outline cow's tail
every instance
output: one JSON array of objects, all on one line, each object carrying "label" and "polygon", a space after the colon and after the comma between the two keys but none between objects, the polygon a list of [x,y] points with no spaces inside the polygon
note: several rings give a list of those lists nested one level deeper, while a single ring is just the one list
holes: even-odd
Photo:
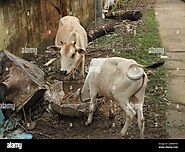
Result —
[{"label": "cow's tail", "polygon": [[136,64],[131,64],[128,69],[127,73],[126,73],[128,78],[132,80],[137,80],[141,78],[144,74],[144,72],[143,68],[149,69],[156,68],[160,67],[160,66],[164,65],[165,61],[162,59],[161,59],[155,63],[151,64],[152,65],[147,65],[147,66],[135,63]]},{"label": "cow's tail", "polygon": [[142,83],[138,90],[135,92],[134,93],[132,96],[132,97],[136,95],[143,87],[147,82],[147,75],[145,74],[143,74],[141,78],[142,78]]},{"label": "cow's tail", "polygon": [[131,64],[128,69],[126,73],[128,78],[132,80],[138,80],[144,75],[144,71],[142,67],[140,66],[142,65],[135,64]]},{"label": "cow's tail", "polygon": [[62,13],[59,7],[58,7],[52,2],[50,1],[52,0],[49,0],[49,3],[56,9],[60,16],[60,19],[62,17]]},{"label": "cow's tail", "polygon": [[156,62],[150,65],[142,65],[138,64],[138,66],[149,69],[152,69],[157,68],[163,65],[164,65],[165,61],[164,59],[161,59]]}]

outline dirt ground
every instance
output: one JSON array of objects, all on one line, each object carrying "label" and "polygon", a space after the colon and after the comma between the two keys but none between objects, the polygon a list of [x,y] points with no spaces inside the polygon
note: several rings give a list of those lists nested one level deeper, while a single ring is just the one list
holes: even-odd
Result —
[{"label": "dirt ground", "polygon": [[[93,121],[89,127],[85,126],[86,116],[78,118],[72,117],[62,116],[56,113],[49,113],[47,109],[48,109],[48,104],[43,101],[39,102],[35,108],[31,110],[30,116],[30,120],[36,122],[36,128],[32,131],[34,139],[121,139],[120,132],[124,124],[125,118],[124,112],[120,109],[117,103],[113,103],[114,118],[110,119],[108,115],[109,105],[106,99],[102,99],[102,104],[98,108],[95,114]],[[165,139],[169,137],[166,131],[165,124],[166,126],[166,114],[165,109],[167,108],[167,104],[161,101],[155,102],[150,102],[147,97],[151,94],[156,92],[147,92],[144,106],[145,128],[145,139]],[[92,58],[99,57],[106,57],[115,56],[114,49],[122,49],[128,47],[133,48],[120,39],[112,40],[112,44],[107,44],[107,48],[100,44],[97,39],[89,44],[87,49],[86,62],[87,67]],[[57,56],[54,54],[39,54],[35,62],[43,69],[46,74],[46,78],[51,84],[56,80],[61,80],[59,74],[59,70],[60,66],[59,61],[55,62],[49,67],[43,67],[42,65],[48,61],[51,58]],[[111,38],[112,35],[125,35],[126,31],[122,21],[107,19],[101,24],[108,24],[110,23],[115,25],[115,31],[105,36],[100,38],[105,41]],[[132,124],[129,128],[125,139],[135,139],[139,138],[139,130],[137,124],[137,120],[135,117]],[[72,90],[76,91],[82,84],[80,80],[72,81],[66,79],[62,82],[64,82],[64,93]],[[142,8],[142,10],[147,9],[152,6],[154,2],[153,0],[143,1],[141,0],[135,3],[138,7]],[[134,21],[135,22],[128,21],[126,22],[138,27],[141,24],[142,20]],[[132,9],[136,9],[133,6],[137,6],[133,5],[132,6]],[[157,105],[160,104],[160,106]]]}]

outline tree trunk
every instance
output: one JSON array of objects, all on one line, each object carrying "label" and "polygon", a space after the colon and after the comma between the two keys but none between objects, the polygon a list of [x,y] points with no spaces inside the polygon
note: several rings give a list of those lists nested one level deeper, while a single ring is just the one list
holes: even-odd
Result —
[{"label": "tree trunk", "polygon": [[113,12],[111,11],[104,16],[107,18],[120,19],[124,20],[125,19],[132,20],[133,21],[141,19],[142,15],[142,14],[139,10],[125,11],[122,10],[120,11]]},{"label": "tree trunk", "polygon": [[107,34],[108,33],[115,31],[114,30],[114,26],[112,25],[102,25],[100,26],[95,28],[88,31],[88,40],[89,42],[95,40],[95,39]]}]

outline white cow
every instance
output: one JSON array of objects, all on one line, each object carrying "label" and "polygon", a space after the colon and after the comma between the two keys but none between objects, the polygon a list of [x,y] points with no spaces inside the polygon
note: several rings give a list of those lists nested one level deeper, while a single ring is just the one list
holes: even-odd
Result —
[{"label": "white cow", "polygon": [[107,10],[116,3],[116,0],[102,0],[102,3],[103,9]]},{"label": "white cow", "polygon": [[81,65],[81,74],[84,78],[84,74],[85,54],[88,41],[87,38],[87,34],[85,30],[80,24],[80,23],[79,19],[73,16],[66,16],[62,18],[61,18],[59,22],[59,25],[55,40],[55,45],[50,46],[46,49],[50,49],[59,50],[61,55],[61,73],[65,75],[67,75],[73,73],[76,68],[80,65]]},{"label": "white cow", "polygon": [[105,13],[107,13],[112,6],[114,6],[117,1],[118,0],[102,0],[102,16],[103,20],[105,17]]},{"label": "white cow", "polygon": [[121,131],[121,135],[124,136],[133,118],[137,112],[138,118],[138,124],[140,131],[140,137],[143,138],[144,127],[143,106],[144,101],[145,89],[147,85],[147,80],[148,80],[147,76],[142,67],[133,60],[117,57],[110,58],[100,58],[92,59],[87,77],[86,78],[83,86],[79,94],[79,99],[83,102],[90,99],[89,114],[88,119],[85,125],[89,125],[92,121],[93,116],[95,109],[95,100],[97,96],[103,96],[115,101],[117,101],[126,114],[126,121],[124,126]]}]

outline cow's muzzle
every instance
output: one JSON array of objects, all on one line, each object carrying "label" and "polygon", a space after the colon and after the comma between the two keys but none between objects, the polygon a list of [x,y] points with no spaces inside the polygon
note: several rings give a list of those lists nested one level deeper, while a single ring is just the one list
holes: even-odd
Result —
[{"label": "cow's muzzle", "polygon": [[69,75],[67,73],[67,70],[60,70],[60,74],[65,76]]}]

